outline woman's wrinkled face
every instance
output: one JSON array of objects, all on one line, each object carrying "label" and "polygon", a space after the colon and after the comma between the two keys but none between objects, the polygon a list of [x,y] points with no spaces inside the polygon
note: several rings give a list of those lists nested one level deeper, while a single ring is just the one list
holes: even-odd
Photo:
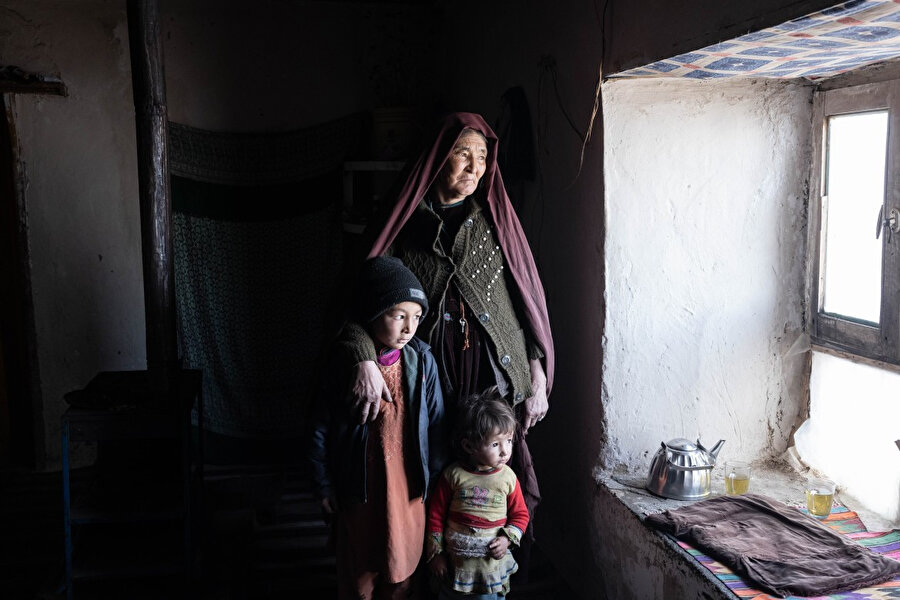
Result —
[{"label": "woman's wrinkled face", "polygon": [[437,190],[439,199],[442,204],[450,204],[461,200],[473,193],[485,171],[487,158],[487,146],[483,136],[473,132],[467,132],[461,136],[454,147],[437,180],[438,186]]}]

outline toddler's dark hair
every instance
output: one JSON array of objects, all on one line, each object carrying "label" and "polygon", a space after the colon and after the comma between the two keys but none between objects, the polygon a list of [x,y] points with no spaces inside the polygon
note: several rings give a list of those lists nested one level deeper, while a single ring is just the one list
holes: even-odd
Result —
[{"label": "toddler's dark hair", "polygon": [[479,394],[472,395],[458,403],[455,433],[453,437],[455,449],[462,455],[460,443],[463,439],[467,439],[471,444],[479,445],[495,432],[512,433],[516,431],[517,423],[513,409],[499,393],[498,388],[494,386]]}]

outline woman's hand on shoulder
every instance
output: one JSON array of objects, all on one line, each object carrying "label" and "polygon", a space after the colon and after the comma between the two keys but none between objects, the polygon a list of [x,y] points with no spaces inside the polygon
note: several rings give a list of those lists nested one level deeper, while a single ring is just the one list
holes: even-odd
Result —
[{"label": "woman's hand on shoulder", "polygon": [[525,400],[524,412],[522,416],[523,422],[523,433],[527,433],[535,425],[544,418],[549,409],[549,405],[547,395],[547,379],[541,363],[540,359],[530,359],[531,380],[533,395],[529,398]]},{"label": "woman's hand on shoulder", "polygon": [[360,424],[374,421],[377,417],[380,410],[380,404],[381,400],[392,402],[392,398],[380,370],[374,361],[363,361],[356,365],[354,370],[355,376],[349,394],[349,398],[352,408],[353,414],[357,417]]}]

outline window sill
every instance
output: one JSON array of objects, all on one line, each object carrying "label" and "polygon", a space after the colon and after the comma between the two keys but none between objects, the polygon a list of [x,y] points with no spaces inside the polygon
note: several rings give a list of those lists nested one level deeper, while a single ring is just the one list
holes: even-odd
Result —
[{"label": "window sill", "polygon": [[[686,501],[667,499],[656,496],[645,489],[646,474],[624,474],[616,472],[598,471],[596,478],[597,482],[606,487],[633,512],[642,520],[648,515],[685,506],[695,501]],[[804,489],[807,476],[799,472],[785,462],[772,462],[760,465],[754,463],[750,492],[764,495],[789,505],[803,505],[805,501],[805,493]],[[869,531],[883,531],[894,528],[900,528],[900,523],[888,520],[868,510],[855,499],[838,488],[835,495],[835,500],[859,514],[860,518]],[[724,495],[722,466],[714,467],[712,476],[713,480],[711,497]]]},{"label": "window sill", "polygon": [[[683,501],[660,498],[645,490],[646,473],[624,473],[599,470],[595,474],[595,481],[601,489],[616,499],[642,522],[651,514],[687,506],[691,501]],[[769,497],[789,505],[802,505],[805,501],[805,486],[806,476],[798,472],[785,462],[754,465],[750,491]],[[713,588],[721,593],[720,599],[734,599],[734,594],[718,579],[668,536],[648,528],[652,535],[662,541],[665,551],[673,561],[685,566],[690,565],[687,570],[681,569],[685,573],[696,575],[698,579],[706,582],[706,589]],[[858,513],[866,528],[871,531],[884,531],[900,527],[900,523],[892,523],[866,509],[855,499],[842,493],[840,489],[835,494],[836,501]],[[721,466],[713,470],[713,488],[710,498],[724,494]]]},{"label": "window sill", "polygon": [[811,344],[812,350],[857,363],[900,374],[900,364],[896,364],[882,360],[867,357],[844,350],[820,340],[812,339]]}]

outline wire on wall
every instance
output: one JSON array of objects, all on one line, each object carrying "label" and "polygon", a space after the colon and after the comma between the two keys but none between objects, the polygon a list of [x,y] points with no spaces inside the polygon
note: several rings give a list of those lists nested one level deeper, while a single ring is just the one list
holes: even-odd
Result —
[{"label": "wire on wall", "polygon": [[540,69],[539,81],[538,85],[539,91],[539,112],[541,112],[541,106],[544,94],[544,88],[548,79],[552,85],[555,99],[561,111],[571,128],[583,143],[585,137],[575,124],[565,107],[562,101],[558,86],[558,75],[555,58],[550,55],[543,55],[539,61]]},{"label": "wire on wall", "polygon": [[602,4],[594,3],[595,14],[600,26],[600,56],[598,70],[591,111],[587,126],[586,133],[582,133],[569,113],[562,100],[558,84],[558,72],[555,58],[549,54],[541,57],[539,62],[540,70],[538,84],[538,117],[537,138],[538,146],[544,153],[549,154],[549,148],[546,142],[547,138],[547,112],[544,105],[547,86],[552,85],[554,98],[559,108],[572,130],[578,137],[581,142],[581,147],[577,172],[568,188],[574,185],[581,173],[587,144],[591,141],[595,122],[602,109],[601,85],[605,80],[603,73],[603,62],[606,52],[606,28],[609,0],[603,0]]},{"label": "wire on wall", "polygon": [[550,154],[548,139],[548,115],[547,104],[548,88],[552,85],[553,98],[572,130],[581,142],[581,149],[577,173],[569,187],[573,185],[581,173],[587,143],[591,140],[597,115],[602,113],[601,94],[601,86],[604,80],[603,73],[603,60],[606,54],[606,28],[609,0],[594,0],[595,16],[598,22],[600,31],[600,61],[591,112],[586,133],[582,133],[564,105],[558,86],[558,75],[556,59],[551,55],[542,55],[539,60],[536,127],[536,145],[538,197],[533,209],[541,212],[541,217],[536,220],[539,228],[536,234],[534,243],[536,256],[540,256],[543,222],[543,213],[545,209],[544,196],[544,185],[543,156]]},{"label": "wire on wall", "polygon": [[[583,139],[579,162],[578,172],[576,174],[575,179],[576,181],[581,172],[583,165],[584,156],[587,143],[590,142],[596,117],[601,110],[601,87],[604,80],[603,73],[603,62],[606,53],[605,51],[606,37],[605,32],[607,20],[607,12],[609,5],[609,0],[604,0],[601,10],[597,11],[600,22],[600,43],[601,53],[598,68],[598,72],[593,101],[592,109],[587,129],[587,133]],[[595,1],[595,11],[597,6]]]}]

